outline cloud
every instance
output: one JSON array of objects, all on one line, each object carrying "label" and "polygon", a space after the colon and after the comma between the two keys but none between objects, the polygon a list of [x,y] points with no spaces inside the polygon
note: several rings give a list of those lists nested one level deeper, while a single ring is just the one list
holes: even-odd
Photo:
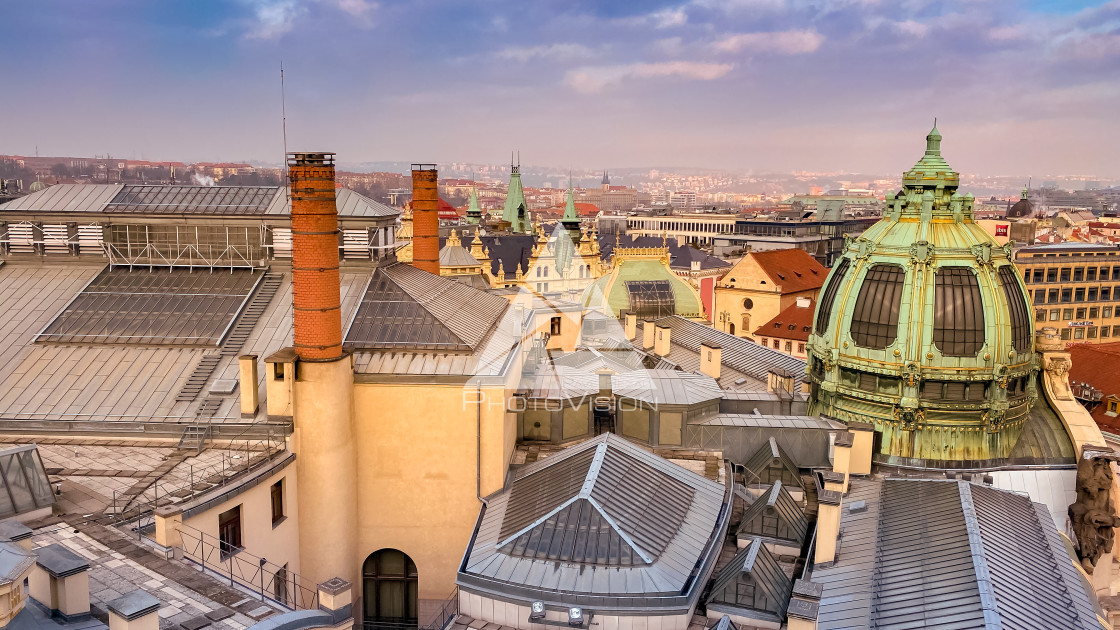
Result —
[{"label": "cloud", "polygon": [[294,27],[296,19],[305,13],[306,9],[298,4],[295,0],[256,0],[253,5],[256,22],[251,26],[245,36],[251,39],[275,39],[291,31]]},{"label": "cloud", "polygon": [[683,7],[673,8],[666,8],[652,13],[648,16],[656,28],[667,28],[685,25],[688,21],[688,17]]},{"label": "cloud", "polygon": [[815,30],[793,30],[770,32],[744,33],[728,35],[714,43],[716,51],[728,53],[737,53],[742,51],[759,52],[770,52],[782,54],[802,54],[815,52],[824,41],[825,37]]},{"label": "cloud", "polygon": [[555,59],[560,60],[592,57],[594,53],[589,47],[580,44],[564,43],[541,45],[529,47],[508,47],[493,53],[496,58],[509,61],[528,61],[536,59]]},{"label": "cloud", "polygon": [[893,25],[894,29],[903,35],[919,38],[925,37],[929,31],[929,26],[913,20],[897,21]]},{"label": "cloud", "polygon": [[609,85],[616,84],[629,79],[672,77],[694,80],[713,80],[723,77],[734,67],[730,64],[722,64],[682,61],[656,63],[638,63],[579,68],[568,72],[565,76],[564,83],[580,92],[587,93],[596,92]]},{"label": "cloud", "polygon": [[363,26],[370,26],[372,23],[372,13],[379,8],[379,4],[373,0],[336,0],[336,4],[339,9],[344,12],[360,21]]}]

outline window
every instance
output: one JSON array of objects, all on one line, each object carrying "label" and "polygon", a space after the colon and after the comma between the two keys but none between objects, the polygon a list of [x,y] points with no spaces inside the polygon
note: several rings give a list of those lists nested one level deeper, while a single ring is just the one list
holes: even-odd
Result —
[{"label": "window", "polygon": [[1052,283],[1057,281],[1057,268],[1049,268],[1046,272],[1046,282]]},{"label": "window", "polygon": [[1071,278],[1071,268],[1061,268],[1060,273],[1060,282],[1069,282]]},{"label": "window", "polygon": [[1087,301],[1093,302],[1098,300],[1099,290],[1097,287],[1089,287],[1087,294]]},{"label": "window", "polygon": [[1073,337],[1075,340],[1079,339],[1083,339],[1085,334],[1085,328],[1079,327],[1074,329],[1073,333]]},{"label": "window", "polygon": [[[1112,272],[1111,279],[1115,281],[1116,280],[1120,280],[1120,266],[1116,266],[1112,268]],[[1104,280],[1103,276],[1101,279]]]},{"label": "window", "polygon": [[1086,269],[1086,275],[1085,279],[1091,282],[1096,281],[1097,277],[1097,267],[1090,267]]},{"label": "window", "polygon": [[1045,290],[1039,289],[1034,291],[1034,304],[1044,304],[1046,301],[1046,294]]},{"label": "window", "polygon": [[773,348],[777,350],[780,346],[780,340],[778,339],[773,339]]},{"label": "window", "polygon": [[1107,306],[1102,308],[1102,317],[1107,318],[1111,318],[1113,311],[1113,307]]},{"label": "window", "polygon": [[1110,273],[1110,268],[1107,266],[1101,266],[1099,272],[1099,276],[1100,280],[1105,280],[1109,279]]},{"label": "window", "polygon": [[798,354],[803,354],[805,351],[805,344],[803,343],[798,343],[797,350]]},{"label": "window", "polygon": [[1072,289],[1066,288],[1061,289],[1061,297],[1060,301],[1064,303],[1070,302],[1072,298]]},{"label": "window", "polygon": [[1111,326],[1102,326],[1100,329],[1100,338],[1107,338],[1110,336],[1110,332]]},{"label": "window", "polygon": [[1079,320],[1085,319],[1086,315],[1086,308],[1082,307],[1083,308],[1077,308],[1075,312],[1075,318]]},{"label": "window", "polygon": [[749,310],[753,308],[753,300],[750,298],[745,298],[742,303],[745,310]]},{"label": "window", "polygon": [[1064,340],[1071,340],[1071,329],[1067,328],[1063,328],[1060,333],[1061,339]]},{"label": "window", "polygon": [[1097,331],[1098,331],[1097,327],[1088,327],[1087,330],[1087,339],[1093,339],[1097,338]]},{"label": "window", "polygon": [[1046,309],[1036,309],[1035,316],[1035,322],[1042,322],[1046,321]]},{"label": "window", "polygon": [[901,266],[890,264],[877,264],[870,267],[864,279],[857,297],[850,325],[850,332],[855,343],[862,347],[874,349],[884,349],[894,342],[897,336],[901,297],[906,273]]},{"label": "window", "polygon": [[543,270],[543,274],[546,279],[549,275],[549,269],[548,267],[544,267]]},{"label": "window", "polygon": [[270,490],[271,498],[272,523],[274,527],[284,520],[285,516],[284,503],[284,497],[283,478],[272,485]]},{"label": "window", "polygon": [[241,504],[227,511],[219,514],[219,532],[220,552],[223,557],[227,557],[239,551],[242,547],[241,512]]},{"label": "window", "polygon": [[418,572],[415,564],[406,554],[394,549],[384,549],[370,555],[363,564],[363,576],[364,616],[368,622],[392,622],[411,625],[415,625],[418,617]]},{"label": "window", "polygon": [[550,335],[561,335],[561,317],[552,317],[550,321]]},{"label": "window", "polygon": [[935,278],[934,344],[945,356],[975,356],[984,343],[985,335],[984,311],[978,282],[971,268],[959,266],[950,266],[938,269]]},{"label": "window", "polygon": [[1079,287],[1074,290],[1074,302],[1084,302],[1086,295],[1086,289],[1083,287]]},{"label": "window", "polygon": [[1043,280],[1043,274],[1044,272],[1042,268],[1034,268],[1032,275],[1032,283],[1041,283]]},{"label": "window", "polygon": [[1099,307],[1090,307],[1088,311],[1088,318],[1093,319],[1099,317]]},{"label": "window", "polygon": [[784,344],[784,348],[785,352],[790,353],[792,352],[792,342],[788,341],[787,340]]},{"label": "window", "polygon": [[284,364],[279,362],[273,364],[273,372],[274,380],[284,380]]},{"label": "window", "polygon": [[842,258],[833,269],[821,298],[815,324],[815,333],[822,336],[827,328],[832,309],[841,284],[850,265],[850,259]]},{"label": "window", "polygon": [[1030,322],[1026,304],[1019,286],[1016,272],[1011,265],[1006,265],[998,269],[999,279],[1007,299],[1012,332],[1013,346],[1017,352],[1025,352],[1030,349],[1033,332]]},{"label": "window", "polygon": [[542,275],[542,268],[538,266],[536,269],[536,277],[540,278]]},{"label": "window", "polygon": [[273,599],[281,604],[286,606],[288,604],[287,587],[288,575],[287,564],[286,564],[275,573],[273,581]]},{"label": "window", "polygon": [[1120,406],[1117,401],[1110,400],[1108,403],[1108,411],[1111,413],[1117,413]]},{"label": "window", "polygon": [[1059,289],[1050,289],[1049,292],[1047,302],[1050,303],[1057,303],[1059,300]]},{"label": "window", "polygon": [[1100,287],[1100,300],[1105,301],[1109,301],[1111,293],[1110,287]]},{"label": "window", "polygon": [[1060,318],[1060,309],[1051,309],[1049,313],[1049,321],[1058,321]]},{"label": "window", "polygon": [[1073,270],[1073,282],[1079,282],[1084,281],[1084,268],[1078,267]]},{"label": "window", "polygon": [[1072,308],[1066,308],[1062,310],[1062,319],[1068,320],[1072,320],[1074,316],[1073,314],[1074,312]]}]

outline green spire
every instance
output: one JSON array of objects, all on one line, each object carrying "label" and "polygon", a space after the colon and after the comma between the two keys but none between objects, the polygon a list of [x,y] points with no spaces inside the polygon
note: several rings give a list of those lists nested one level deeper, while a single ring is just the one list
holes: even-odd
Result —
[{"label": "green spire", "polygon": [[564,215],[561,221],[565,228],[578,230],[580,221],[576,208],[574,197],[574,192],[570,174],[568,192]]},{"label": "green spire", "polygon": [[472,187],[469,200],[469,204],[467,212],[468,224],[478,224],[481,220],[482,212],[478,202],[477,191],[477,187]]},{"label": "green spire", "polygon": [[532,233],[531,217],[524,194],[518,166],[511,164],[511,175],[503,212],[502,219],[510,224],[509,231],[516,233]]}]

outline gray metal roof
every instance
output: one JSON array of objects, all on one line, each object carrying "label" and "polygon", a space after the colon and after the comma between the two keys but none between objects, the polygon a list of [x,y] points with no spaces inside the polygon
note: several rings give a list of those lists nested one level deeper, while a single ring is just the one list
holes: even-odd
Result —
[{"label": "gray metal roof", "polygon": [[588,399],[597,396],[600,391],[599,375],[589,370],[576,368],[560,365],[549,365],[545,364],[532,378],[529,397],[535,399],[559,400]]},{"label": "gray metal roof", "polygon": [[760,539],[755,538],[736,554],[720,571],[713,581],[706,603],[709,609],[719,612],[728,612],[779,624],[784,622],[792,590],[792,582]]},{"label": "gray metal roof", "polygon": [[[588,606],[595,610],[687,610],[695,601],[718,554],[729,512],[730,487],[715,483],[642,449],[613,434],[604,434],[520,469],[508,488],[488,499],[457,580],[461,588],[471,592],[516,599],[542,599],[549,603]],[[599,535],[597,542],[590,539],[592,525]]]},{"label": "gray metal roof", "polygon": [[468,250],[460,245],[445,244],[440,250],[439,255],[439,262],[441,267],[463,267],[476,266],[480,264]]},{"label": "gray metal roof", "polygon": [[249,270],[194,270],[174,268],[153,272],[146,269],[106,268],[84,288],[38,336],[37,341],[69,343],[95,343],[194,346],[219,344],[263,275]]},{"label": "gray metal roof", "polygon": [[[841,541],[835,565],[813,569],[812,580],[825,586],[817,624],[821,630],[856,628],[900,629],[904,628],[983,629],[1007,628],[1100,630],[1095,597],[1088,585],[1082,581],[1045,507],[1017,494],[961,481],[901,479],[855,479],[841,515]],[[866,509],[853,511],[850,506],[861,500]]]},{"label": "gray metal roof", "polygon": [[741,519],[736,535],[740,539],[755,537],[791,543],[799,547],[804,542],[809,528],[809,524],[801,507],[791,496],[781,481],[777,479],[765,493],[748,506]]},{"label": "gray metal roof", "polygon": [[[725,333],[707,325],[677,316],[672,316],[659,319],[655,322],[657,326],[667,326],[671,329],[670,338],[671,345],[679,345],[698,355],[700,351],[700,344],[705,341],[719,345],[722,349],[721,360],[724,365],[766,384],[769,371],[776,370],[788,372],[794,376],[795,391],[800,391],[800,385],[805,379],[805,362],[801,360],[739,337]],[[680,365],[670,353],[669,358]]]},{"label": "gray metal roof", "polygon": [[774,415],[731,413],[721,413],[694,424],[709,426],[809,429],[836,430],[846,430],[846,426],[838,421],[819,416]]},{"label": "gray metal roof", "polygon": [[804,489],[804,484],[801,478],[799,467],[785,451],[774,436],[770,436],[764,444],[742,464],[741,468],[746,472],[747,479],[745,483],[753,483],[772,484],[779,480],[791,485],[796,485]]},{"label": "gray metal roof", "polygon": [[722,398],[722,391],[713,378],[704,375],[674,370],[643,369],[612,375],[612,391],[616,396],[637,400],[651,404],[692,405]]},{"label": "gray metal roof", "polygon": [[365,349],[383,349],[472,351],[487,337],[510,304],[505,299],[457,282],[453,279],[424,272],[410,265],[399,263],[376,269],[345,337],[345,345]]},{"label": "gray metal roof", "polygon": [[0,543],[0,584],[6,584],[22,576],[25,571],[36,562],[36,554],[24,550],[20,545],[9,543]]},{"label": "gray metal roof", "polygon": [[[123,185],[119,184],[58,184],[0,205],[0,212],[188,214],[223,216],[290,215],[290,203],[285,187],[269,186]],[[347,189],[336,189],[336,206],[340,217],[396,217],[401,211]]]}]

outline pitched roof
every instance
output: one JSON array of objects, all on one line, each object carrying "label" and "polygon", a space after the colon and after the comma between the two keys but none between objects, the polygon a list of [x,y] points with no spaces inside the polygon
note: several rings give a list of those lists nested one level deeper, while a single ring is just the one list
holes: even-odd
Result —
[{"label": "pitched roof", "polygon": [[[0,205],[0,212],[14,211],[29,212],[180,214],[229,216],[290,215],[290,203],[285,187],[269,186],[124,185],[120,184],[58,184]],[[336,190],[336,206],[340,217],[396,217],[400,211],[348,189],[340,188]]]},{"label": "pitched roof", "polygon": [[[713,482],[609,433],[584,442],[520,469],[505,489],[488,498],[457,581],[463,590],[574,605],[593,606],[598,611],[639,606],[648,609],[690,611],[704,585],[703,577],[714,564],[727,523],[728,486]],[[598,531],[595,539],[580,532]]]},{"label": "pitched roof", "polygon": [[1018,494],[962,481],[905,479],[855,480],[840,517],[844,538],[835,565],[814,568],[812,580],[824,586],[817,626],[822,630],[874,627],[889,630],[906,628],[967,629],[1007,628],[1100,630],[1095,597],[1074,564],[1045,506]]},{"label": "pitched roof", "polygon": [[758,328],[753,332],[757,335],[802,341],[807,341],[811,330],[814,311],[814,303],[810,302],[809,306],[799,306],[796,302],[785,309],[769,321]]},{"label": "pitched roof", "polygon": [[796,248],[754,252],[748,254],[771,279],[774,284],[780,285],[784,293],[793,293],[821,288],[829,271],[805,251]]},{"label": "pitched roof", "polygon": [[[670,268],[690,271],[693,260],[699,262],[702,270],[721,268],[730,268],[732,263],[706,253],[689,245],[678,245],[675,239],[664,240],[660,237],[648,236],[638,236],[634,238],[628,237],[619,244],[623,247],[657,247],[668,246],[670,254]],[[599,234],[598,238],[600,249],[600,256],[603,261],[609,260],[613,253],[615,243],[614,235]]]},{"label": "pitched roof", "polygon": [[376,269],[345,337],[345,344],[350,347],[366,349],[429,349],[453,351],[473,351],[489,333],[510,304],[504,299],[448,278],[427,273],[409,265],[398,263]]},{"label": "pitched roof", "polygon": [[638,400],[652,404],[691,405],[722,398],[722,391],[714,379],[705,375],[674,370],[640,369],[612,376],[612,391],[617,396]]},{"label": "pitched roof", "polygon": [[1076,344],[1068,348],[1072,364],[1069,375],[1069,381],[1085,383],[1100,391],[1105,398],[1091,411],[1092,418],[1104,429],[1114,432],[1120,431],[1120,416],[1108,414],[1108,395],[1120,395],[1120,342],[1100,344]]}]

